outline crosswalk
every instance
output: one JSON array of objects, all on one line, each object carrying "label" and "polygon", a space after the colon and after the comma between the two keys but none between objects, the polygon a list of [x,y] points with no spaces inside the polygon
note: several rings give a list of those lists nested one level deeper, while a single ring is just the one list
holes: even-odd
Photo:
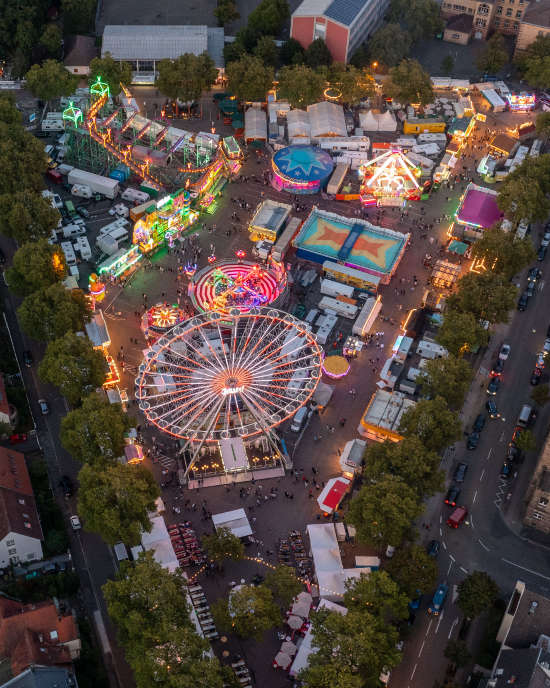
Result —
[{"label": "crosswalk", "polygon": [[160,455],[158,462],[164,469],[170,470],[174,470],[176,467],[176,462],[174,458],[163,455]]}]

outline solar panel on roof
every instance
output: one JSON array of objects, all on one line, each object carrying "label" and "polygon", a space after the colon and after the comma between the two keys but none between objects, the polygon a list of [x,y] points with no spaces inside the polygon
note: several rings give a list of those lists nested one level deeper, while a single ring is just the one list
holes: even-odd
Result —
[{"label": "solar panel on roof", "polygon": [[349,26],[365,6],[365,0],[333,0],[324,13],[326,17],[333,19],[341,23]]}]

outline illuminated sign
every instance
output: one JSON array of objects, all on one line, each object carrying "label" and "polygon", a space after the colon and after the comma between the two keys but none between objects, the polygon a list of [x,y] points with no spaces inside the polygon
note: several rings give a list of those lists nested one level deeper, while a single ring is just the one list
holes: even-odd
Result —
[{"label": "illuminated sign", "polygon": [[234,387],[224,388],[221,390],[222,396],[226,396],[228,395],[242,393],[244,390],[244,386],[240,386],[238,387]]},{"label": "illuminated sign", "polygon": [[166,196],[157,202],[157,209],[159,209],[163,207],[168,203],[170,202],[171,198],[171,196],[167,195],[169,196]]}]

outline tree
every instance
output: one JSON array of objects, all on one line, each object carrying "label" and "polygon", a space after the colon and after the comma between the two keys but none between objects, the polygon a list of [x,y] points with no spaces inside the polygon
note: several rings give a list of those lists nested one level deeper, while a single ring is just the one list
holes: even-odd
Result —
[{"label": "tree", "polygon": [[451,74],[454,68],[454,59],[452,55],[448,53],[442,60],[441,64],[441,68],[444,74],[448,76]]},{"label": "tree", "polygon": [[227,64],[226,71],[230,89],[240,100],[248,102],[265,101],[267,91],[272,87],[274,75],[273,68],[268,65],[264,65],[260,59],[254,56],[244,55],[240,60]]},{"label": "tree", "polygon": [[345,103],[351,105],[356,105],[361,101],[374,95],[375,91],[375,83],[373,77],[365,70],[360,70],[350,65],[345,65],[341,63],[334,63],[327,72],[327,78],[331,85],[338,89],[341,93],[340,99]]},{"label": "tree", "polygon": [[418,61],[410,59],[404,59],[395,67],[390,70],[390,78],[386,85],[386,89],[389,95],[395,100],[404,105],[410,103],[425,105],[432,102],[434,98],[430,75],[424,70]]},{"label": "tree", "polygon": [[0,42],[3,59],[10,60],[12,73],[15,77],[21,77],[26,71],[30,63],[30,58],[38,40],[40,33],[47,19],[46,14],[49,5],[41,0],[29,0],[25,2],[15,2],[11,0],[0,0],[0,15],[2,19],[0,27]]},{"label": "tree", "polygon": [[96,6],[96,0],[61,0],[61,6],[64,22],[64,28],[67,33],[76,34],[82,33],[86,34],[92,31]]},{"label": "tree", "polygon": [[16,192],[15,194],[7,193],[0,195],[0,233],[14,239],[20,244],[30,242],[35,242],[41,239],[49,238],[53,229],[57,227],[60,217],[58,210],[52,207],[48,201],[39,194],[29,190]]},{"label": "tree", "polygon": [[279,50],[273,38],[269,36],[261,36],[254,49],[254,55],[264,64],[276,68],[279,61]]},{"label": "tree", "polygon": [[279,83],[278,92],[281,99],[288,100],[292,107],[299,108],[305,108],[309,105],[318,102],[321,98],[326,83],[322,75],[304,65],[284,66],[279,73]]},{"label": "tree", "polygon": [[152,473],[144,466],[125,465],[116,462],[108,465],[92,464],[84,464],[79,473],[78,512],[83,520],[87,530],[98,533],[108,544],[113,545],[120,541],[132,546],[139,545],[143,531],[150,532],[152,527],[149,518],[149,513],[155,510],[155,500],[160,496],[160,491]]},{"label": "tree", "polygon": [[449,659],[458,668],[466,666],[471,659],[471,655],[465,642],[459,639],[450,639],[447,644],[444,651],[444,656]]},{"label": "tree", "polygon": [[219,528],[214,534],[202,536],[202,544],[210,559],[221,565],[227,559],[238,560],[243,558],[244,554],[244,546],[240,539],[231,532],[229,528]]},{"label": "tree", "polygon": [[386,571],[378,570],[351,580],[344,595],[344,605],[350,610],[368,610],[370,614],[379,618],[384,625],[397,622],[408,617],[408,598],[399,588],[398,584],[394,581]]},{"label": "tree", "polygon": [[412,42],[410,34],[397,23],[388,23],[382,25],[372,36],[368,43],[369,54],[372,60],[389,67],[393,67],[399,63],[409,55]]},{"label": "tree", "polygon": [[60,56],[62,41],[62,33],[59,27],[54,23],[49,23],[45,28],[40,38],[39,42],[46,50],[52,58],[56,59]]},{"label": "tree", "polygon": [[325,41],[321,38],[317,38],[309,45],[305,52],[304,58],[306,65],[313,69],[315,69],[320,66],[330,66],[333,60],[332,55]]},{"label": "tree", "polygon": [[22,329],[28,336],[40,341],[48,341],[62,337],[65,333],[79,331],[90,318],[90,306],[84,293],[80,289],[69,290],[59,283],[55,283],[45,289],[34,292],[26,297],[17,310],[18,318]]},{"label": "tree", "polygon": [[[11,236],[20,242],[29,240],[33,237],[26,236],[22,239],[18,239],[17,220],[18,215],[22,215],[20,200],[24,198],[32,201],[31,197],[19,195],[41,190],[45,187],[43,174],[47,171],[47,160],[42,142],[19,125],[15,124],[7,124],[0,122],[0,157],[3,165],[0,177],[0,231],[4,232],[5,217],[10,216]],[[40,197],[43,206],[47,206],[49,211],[56,217],[56,227],[59,215],[44,198]],[[23,226],[34,225],[28,221],[28,216],[23,216]],[[6,199],[3,194],[12,194]],[[37,199],[35,205],[41,203]],[[11,219],[15,224],[11,226]]]},{"label": "tree", "polygon": [[42,381],[56,386],[72,405],[76,405],[83,398],[103,384],[107,370],[107,366],[104,355],[100,351],[96,351],[89,340],[72,333],[68,333],[61,338],[49,343],[44,356],[38,370],[39,377]]},{"label": "tree", "polygon": [[473,377],[473,372],[470,363],[451,354],[447,357],[428,360],[421,374],[416,381],[419,386],[423,395],[432,398],[439,396],[444,398],[450,409],[460,410]]},{"label": "tree", "polygon": [[409,599],[414,599],[418,594],[432,589],[436,584],[438,573],[436,560],[428,555],[424,547],[413,544],[405,548],[398,549],[386,565],[386,569],[389,574],[396,582]]},{"label": "tree", "polygon": [[16,108],[14,97],[10,94],[0,94],[0,122],[11,125],[12,124],[18,125],[22,123],[22,113]]},{"label": "tree", "polygon": [[240,638],[251,638],[260,641],[266,631],[278,625],[281,621],[280,611],[273,599],[272,591],[266,586],[240,585],[231,591],[227,600],[222,598],[216,601],[212,606],[212,611],[217,625],[227,632],[235,632]]},{"label": "tree", "polygon": [[458,414],[450,410],[442,397],[438,396],[430,400],[421,400],[403,414],[400,425],[400,433],[409,438],[414,437],[418,438],[424,445],[428,449],[435,452],[440,452],[460,438],[461,434],[461,426]]},{"label": "tree", "polygon": [[397,476],[385,475],[375,483],[364,485],[356,496],[351,500],[347,517],[348,521],[356,527],[358,540],[375,545],[380,548],[387,544],[394,546],[399,546],[412,521],[420,514],[422,509],[416,491]]},{"label": "tree", "polygon": [[550,112],[541,112],[537,114],[536,121],[536,132],[538,137],[543,139],[547,141],[550,137]]},{"label": "tree", "polygon": [[310,663],[307,668],[300,672],[300,677],[302,688],[361,688],[365,685],[363,678],[350,668],[343,668],[332,661],[332,662],[320,664]]},{"label": "tree", "polygon": [[531,158],[517,167],[512,173],[508,175],[501,185],[497,199],[498,206],[507,216],[511,220],[518,223],[524,220],[531,222],[544,221],[550,211],[550,200],[546,197],[550,190],[550,155],[546,154],[535,159]]},{"label": "tree", "polygon": [[390,6],[389,17],[389,21],[399,23],[408,31],[414,43],[422,39],[431,39],[438,33],[442,31],[443,25],[440,15],[440,8],[438,3],[433,0],[392,0]]},{"label": "tree", "polygon": [[395,475],[405,481],[410,487],[414,488],[420,497],[428,496],[442,489],[443,485],[443,473],[439,469],[440,458],[436,452],[426,449],[417,437],[411,436],[398,443],[390,441],[370,444],[367,449],[364,475],[367,480],[376,481],[387,475]]},{"label": "tree", "polygon": [[499,33],[495,33],[485,44],[484,49],[477,59],[477,66],[479,70],[485,73],[496,74],[509,62],[509,56],[503,36]]},{"label": "tree", "polygon": [[496,227],[485,230],[482,237],[474,243],[471,249],[472,257],[484,261],[487,268],[498,274],[510,279],[533,261],[536,256],[532,242],[529,238],[518,239],[512,232],[508,232]]},{"label": "tree", "polygon": [[120,62],[114,59],[109,52],[106,52],[102,58],[98,57],[91,60],[90,65],[89,84],[94,83],[99,76],[101,81],[107,84],[111,95],[116,97],[121,91],[121,84],[126,85],[131,84],[132,72],[132,68],[130,62]]},{"label": "tree", "polygon": [[61,443],[74,459],[83,463],[99,464],[112,463],[124,454],[125,438],[128,431],[135,422],[122,409],[121,404],[113,404],[102,394],[94,393],[83,399],[82,406],[69,412],[61,421],[60,434]]},{"label": "tree", "polygon": [[448,300],[448,307],[470,313],[479,320],[485,320],[491,323],[503,323],[508,321],[510,310],[514,307],[517,296],[517,288],[501,275],[494,272],[487,272],[479,274],[470,272],[459,280],[457,290]]},{"label": "tree", "polygon": [[240,60],[242,56],[246,54],[246,49],[239,40],[237,40],[231,43],[225,43],[224,45],[223,52],[225,64],[227,65],[232,62]]},{"label": "tree", "polygon": [[218,22],[218,26],[222,27],[233,22],[240,17],[240,16],[235,3],[233,0],[218,0],[217,6],[214,10],[214,14]]},{"label": "tree", "polygon": [[248,28],[255,33],[257,38],[263,35],[278,36],[291,15],[287,0],[262,0],[258,6],[251,12],[248,18]]},{"label": "tree", "polygon": [[472,314],[447,307],[445,311],[443,322],[437,335],[437,341],[450,352],[451,355],[460,356],[469,351],[473,351],[482,346],[488,344],[489,334],[480,324],[478,319]]},{"label": "tree", "polygon": [[274,597],[283,609],[287,608],[295,597],[303,590],[303,584],[297,578],[294,569],[288,566],[283,565],[279,565],[274,569],[270,570],[266,575],[265,584],[272,592]]},{"label": "tree", "polygon": [[12,266],[6,272],[6,279],[10,290],[21,296],[25,296],[48,287],[65,279],[67,272],[67,268],[64,255],[58,246],[50,245],[46,239],[40,239],[36,241],[24,243],[14,254]]},{"label": "tree", "polygon": [[540,406],[543,406],[550,401],[550,388],[548,384],[544,384],[538,386],[533,389],[531,393],[531,397],[536,404]]},{"label": "tree", "polygon": [[369,67],[371,63],[370,58],[370,50],[366,42],[363,42],[355,51],[352,55],[349,61],[351,65],[361,69],[364,68]]},{"label": "tree", "polygon": [[34,96],[42,100],[47,101],[62,96],[70,96],[74,91],[78,82],[78,77],[72,74],[66,69],[62,63],[52,59],[43,61],[42,65],[34,64],[26,75],[26,82],[27,87]]},{"label": "tree", "polygon": [[457,604],[467,618],[472,619],[491,607],[499,595],[499,589],[496,583],[486,572],[478,571],[474,571],[458,585],[458,595]]},{"label": "tree", "polygon": [[184,102],[194,101],[199,99],[203,91],[209,89],[217,78],[217,71],[211,57],[206,53],[197,56],[191,53],[185,53],[174,60],[166,59],[160,61],[157,66],[158,74],[156,81],[156,87],[164,94],[173,100],[178,99]]},{"label": "tree", "polygon": [[280,60],[283,65],[303,64],[304,59],[304,50],[299,42],[293,38],[288,38],[283,44],[280,49]]},{"label": "tree", "polygon": [[538,88],[545,89],[550,86],[550,56],[546,56],[544,57],[533,57],[526,60],[526,69],[524,73],[525,79],[530,86]]},{"label": "tree", "polygon": [[517,448],[522,452],[526,452],[535,450],[537,446],[537,443],[534,435],[532,431],[526,429],[519,433],[515,439],[514,442]]}]

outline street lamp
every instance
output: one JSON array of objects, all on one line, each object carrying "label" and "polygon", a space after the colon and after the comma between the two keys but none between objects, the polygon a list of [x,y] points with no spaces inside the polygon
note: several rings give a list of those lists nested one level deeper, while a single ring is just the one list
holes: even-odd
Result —
[{"label": "street lamp", "polygon": [[377,68],[378,64],[378,62],[376,61],[372,63],[372,68],[375,69]]}]

